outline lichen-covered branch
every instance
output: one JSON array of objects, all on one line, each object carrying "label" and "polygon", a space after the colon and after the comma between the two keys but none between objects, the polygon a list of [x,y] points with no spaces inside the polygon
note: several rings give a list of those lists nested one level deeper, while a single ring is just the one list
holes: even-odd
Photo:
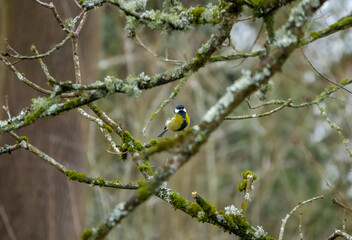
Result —
[{"label": "lichen-covered branch", "polygon": [[259,114],[246,115],[240,116],[228,116],[224,119],[227,120],[241,120],[253,118],[259,118],[269,116],[278,111],[286,107],[291,103],[292,103],[292,99],[289,99],[286,101],[280,106],[268,112],[263,113]]},{"label": "lichen-covered branch", "polygon": [[24,136],[19,137],[18,135],[11,131],[8,133],[15,138],[18,142],[16,145],[31,152],[36,155],[41,159],[53,166],[68,177],[71,180],[77,181],[89,184],[93,186],[100,186],[116,188],[123,189],[130,189],[134,190],[139,188],[139,185],[130,183],[126,184],[123,183],[119,180],[113,180],[109,181],[99,177],[91,178],[82,173],[78,173],[74,170],[70,170],[37,148],[28,142],[28,138]]},{"label": "lichen-covered branch", "polygon": [[340,237],[342,237],[348,240],[352,240],[352,236],[345,232],[346,231],[336,229],[327,239],[328,240],[334,240]]},{"label": "lichen-covered branch", "polygon": [[10,154],[14,151],[21,148],[22,147],[18,144],[11,145],[5,144],[4,146],[0,147],[0,155],[5,154]]},{"label": "lichen-covered branch", "polygon": [[[322,102],[332,95],[332,94],[342,88],[340,86],[344,87],[352,83],[352,79],[344,79],[337,85],[332,85],[326,88],[318,95],[316,97],[313,101],[300,103],[300,104],[289,103],[286,107],[297,108],[307,107],[309,106],[316,105]],[[255,109],[266,106],[273,105],[281,105],[285,104],[285,100],[271,100],[269,101],[264,103],[257,106],[251,106],[247,100],[247,102],[250,109]]]},{"label": "lichen-covered branch", "polygon": [[30,60],[39,59],[37,58],[42,58],[46,57],[50,55],[54,52],[58,50],[71,38],[71,34],[68,34],[62,41],[54,46],[54,47],[50,49],[46,52],[41,54],[37,53],[39,54],[29,56],[17,54],[13,54],[9,53],[9,57],[10,56],[16,59],[26,60],[26,59]]},{"label": "lichen-covered branch", "polygon": [[302,41],[302,45],[306,45],[314,41],[322,38],[342,30],[344,30],[352,27],[352,16],[348,15],[348,16],[342,18],[338,21],[336,23],[332,24],[327,28],[319,31],[317,32],[310,32],[310,37]]}]

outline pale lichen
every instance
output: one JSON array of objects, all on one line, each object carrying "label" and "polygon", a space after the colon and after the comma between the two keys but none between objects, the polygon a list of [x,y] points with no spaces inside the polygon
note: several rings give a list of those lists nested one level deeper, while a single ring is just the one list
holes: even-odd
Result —
[{"label": "pale lichen", "polygon": [[237,216],[237,215],[241,215],[243,214],[242,210],[241,210],[237,208],[233,205],[229,205],[231,206],[228,206],[224,208],[225,210],[225,214],[229,215],[230,214]]},{"label": "pale lichen", "polygon": [[253,228],[255,230],[254,235],[255,238],[257,239],[262,238],[267,236],[267,234],[263,228],[262,226],[258,226]]},{"label": "pale lichen", "polygon": [[121,203],[117,205],[110,214],[109,218],[108,219],[107,225],[110,227],[114,227],[116,224],[120,219],[128,214],[128,212],[129,211],[125,210],[125,203]]}]

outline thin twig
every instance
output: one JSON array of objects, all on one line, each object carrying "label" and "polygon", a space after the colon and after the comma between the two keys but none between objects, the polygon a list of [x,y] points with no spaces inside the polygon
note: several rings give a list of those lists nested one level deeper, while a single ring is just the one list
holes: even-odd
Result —
[{"label": "thin twig", "polygon": [[312,63],[305,54],[302,48],[301,47],[301,51],[304,57],[308,62],[312,69],[320,76],[325,80],[336,86],[337,86],[343,89],[351,94],[352,94],[352,91],[349,90],[343,86],[337,83],[336,83],[328,78],[316,69]]},{"label": "thin twig", "polygon": [[[52,80],[55,80],[51,75],[49,72],[48,68],[44,62],[43,62],[42,58],[38,58],[39,62],[44,73],[48,81],[48,82]],[[33,44],[31,48],[31,49],[35,54],[36,56],[40,54],[39,53],[37,50],[35,45]]]},{"label": "thin twig", "polygon": [[89,103],[88,106],[103,122],[109,126],[121,137],[123,132],[123,131],[120,126],[116,123],[103,111],[95,104],[93,103]]},{"label": "thin twig", "polygon": [[285,107],[290,106],[288,105],[292,103],[292,99],[289,99],[286,101],[280,106],[268,112],[267,112],[260,114],[247,115],[239,116],[228,116],[224,119],[227,120],[240,120],[254,118],[259,118],[268,116],[280,110]]},{"label": "thin twig", "polygon": [[320,114],[329,125],[330,125],[331,129],[335,130],[338,134],[341,140],[345,147],[345,151],[349,154],[350,159],[352,160],[352,152],[349,146],[349,142],[347,138],[343,135],[342,130],[338,125],[333,122],[332,121],[328,116],[326,112],[324,107],[319,103],[317,103],[317,107],[319,108],[320,112]]},{"label": "thin twig", "polygon": [[315,200],[322,199],[325,197],[323,196],[318,196],[307,200],[300,203],[291,210],[282,221],[282,224],[280,228],[280,232],[278,240],[282,240],[283,239],[284,229],[285,231],[285,226],[287,222],[287,221],[292,214],[296,211],[297,211],[297,209],[306,204],[309,203],[313,202]]},{"label": "thin twig", "polygon": [[78,50],[78,40],[77,36],[73,35],[71,39],[72,45],[72,53],[74,66],[75,78],[77,84],[81,84],[81,77],[80,64]]},{"label": "thin twig", "polygon": [[77,0],[73,0],[77,7],[81,9],[82,9],[81,5],[79,4]]},{"label": "thin twig", "polygon": [[[262,31],[264,27],[264,21],[261,26],[255,39],[250,47],[249,51],[253,51],[252,50],[259,38]],[[238,66],[242,65],[247,58],[243,58],[237,65],[233,66],[233,68],[237,68]],[[231,46],[232,46],[231,40],[230,42]],[[234,49],[236,50],[235,47]]]},{"label": "thin twig", "polygon": [[53,47],[53,48],[42,54],[32,55],[34,56],[28,56],[22,55],[17,52],[14,53],[17,55],[14,55],[10,54],[11,57],[22,60],[26,59],[31,60],[37,59],[39,58],[43,58],[48,56],[54,52],[54,51],[58,50],[71,38],[71,34],[68,34],[62,41]]},{"label": "thin twig", "polygon": [[86,21],[88,14],[88,12],[86,11],[82,11],[84,12],[81,12],[80,16],[83,15],[81,20],[75,32],[74,33],[75,36],[78,36],[82,29],[84,25],[84,24]]},{"label": "thin twig", "polygon": [[300,240],[304,240],[302,226],[302,211],[300,207],[299,208],[299,230]]},{"label": "thin twig", "polygon": [[5,210],[3,206],[1,204],[0,207],[0,215],[4,223],[5,227],[6,230],[10,239],[11,240],[17,240],[16,236],[11,225]]},{"label": "thin twig", "polygon": [[66,28],[65,24],[58,13],[56,8],[54,4],[51,1],[49,4],[41,1],[39,0],[33,0],[42,6],[47,8],[50,9],[55,17],[55,18],[63,30],[68,34],[70,33],[68,29]]},{"label": "thin twig", "polygon": [[77,108],[77,111],[85,118],[97,124],[99,127],[105,138],[109,144],[111,148],[115,151],[115,154],[121,154],[121,153],[116,144],[112,139],[112,137],[108,129],[106,124],[100,119],[92,116],[87,113],[82,109],[81,108]]},{"label": "thin twig", "polygon": [[5,99],[5,105],[2,106],[3,110],[4,109],[8,116],[8,120],[9,118],[10,120],[11,116],[8,104],[8,96],[6,95],[4,99]]},{"label": "thin twig", "polygon": [[340,202],[336,199],[334,199],[336,198],[332,199],[332,203],[337,205],[343,208],[344,209],[350,211],[348,212],[352,212],[352,209],[351,208],[346,206]]},{"label": "thin twig", "polygon": [[160,56],[154,52],[143,43],[140,38],[136,35],[135,38],[137,40],[137,44],[139,45],[152,55],[160,60],[165,62],[169,62],[177,65],[181,65],[186,63],[186,61],[170,59],[162,57],[163,56]]},{"label": "thin twig", "polygon": [[32,82],[26,78],[24,74],[19,72],[14,66],[14,65],[9,62],[4,56],[0,54],[0,60],[4,62],[12,72],[14,72],[17,77],[20,81],[22,81],[29,86],[34,89],[40,92],[45,94],[49,94],[49,96],[52,92],[49,90],[43,88]]}]

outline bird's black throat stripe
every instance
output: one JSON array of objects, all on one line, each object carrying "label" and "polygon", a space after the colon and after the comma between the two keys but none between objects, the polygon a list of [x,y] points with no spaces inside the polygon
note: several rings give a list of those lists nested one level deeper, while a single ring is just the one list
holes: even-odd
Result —
[{"label": "bird's black throat stripe", "polygon": [[177,131],[181,131],[185,129],[186,128],[188,124],[186,119],[184,118],[182,123],[180,127]]}]

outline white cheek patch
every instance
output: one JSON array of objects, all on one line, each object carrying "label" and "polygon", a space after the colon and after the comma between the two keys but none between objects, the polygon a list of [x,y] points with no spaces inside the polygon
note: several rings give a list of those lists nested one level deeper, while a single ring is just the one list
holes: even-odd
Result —
[{"label": "white cheek patch", "polygon": [[177,109],[176,107],[175,112],[176,113],[177,113],[181,111],[187,112],[185,108],[181,109]]}]

